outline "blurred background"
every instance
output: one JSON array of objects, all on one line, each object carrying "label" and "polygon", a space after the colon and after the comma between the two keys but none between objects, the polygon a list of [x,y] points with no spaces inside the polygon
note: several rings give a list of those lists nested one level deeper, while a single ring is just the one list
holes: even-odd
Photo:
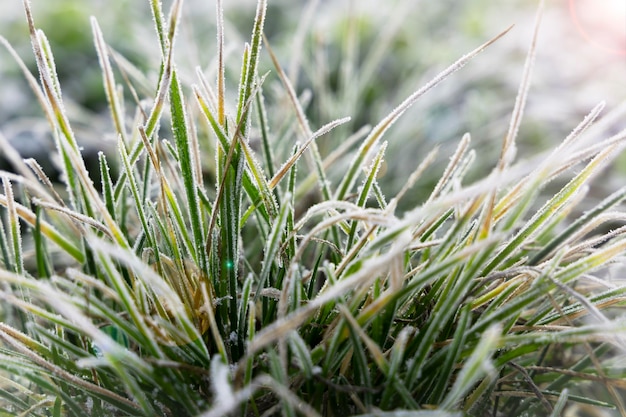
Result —
[{"label": "blurred background", "polygon": [[[322,153],[327,153],[365,124],[374,125],[405,98],[462,55],[514,24],[511,32],[422,99],[388,132],[387,170],[381,181],[391,195],[401,187],[424,154],[437,145],[443,146],[440,167],[432,170],[434,182],[463,133],[470,132],[479,160],[471,175],[480,176],[494,165],[509,122],[532,34],[538,1],[441,0],[433,1],[399,0],[379,1],[371,0],[270,0],[265,32],[282,65],[305,99],[310,99],[307,109],[313,131],[335,118],[353,116],[351,124],[319,140]],[[624,105],[626,97],[626,0],[552,0],[547,2],[540,33],[532,85],[518,143],[521,158],[549,149],[559,143],[598,102],[605,101],[604,117],[611,115],[598,134],[606,136],[625,128]],[[160,58],[148,1],[128,0],[32,0],[36,24],[47,34],[54,53],[66,105],[86,154],[115,146],[88,17],[96,16],[108,43],[145,75],[146,98],[156,86]],[[52,145],[42,113],[11,55],[3,47],[0,51],[0,131],[29,156],[46,155]],[[215,5],[213,1],[191,0],[185,1],[182,30],[178,39],[177,65],[188,85],[196,81],[195,66],[201,66],[212,80],[215,68]],[[256,0],[226,0],[227,80],[236,87],[243,43],[248,40]],[[0,34],[10,42],[31,70],[35,69],[21,2],[5,0],[0,18]],[[272,71],[264,88],[270,106],[284,106],[284,95],[267,54],[263,54],[260,72]],[[267,111],[277,130],[282,125],[283,111]],[[600,187],[614,188],[612,182],[624,182],[621,176],[610,174]],[[613,171],[625,171],[626,159],[622,158]],[[419,203],[419,188],[414,199],[405,204]],[[284,150],[285,156],[291,152],[292,142]],[[168,9],[172,1],[164,1],[164,11]]]}]

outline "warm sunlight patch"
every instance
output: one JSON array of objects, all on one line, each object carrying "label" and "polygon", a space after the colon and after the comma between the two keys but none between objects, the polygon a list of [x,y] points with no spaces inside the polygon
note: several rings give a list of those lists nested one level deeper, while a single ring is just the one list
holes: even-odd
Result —
[{"label": "warm sunlight patch", "polygon": [[626,55],[626,0],[569,0],[569,6],[572,19],[582,36],[590,42],[608,52],[621,55]]}]

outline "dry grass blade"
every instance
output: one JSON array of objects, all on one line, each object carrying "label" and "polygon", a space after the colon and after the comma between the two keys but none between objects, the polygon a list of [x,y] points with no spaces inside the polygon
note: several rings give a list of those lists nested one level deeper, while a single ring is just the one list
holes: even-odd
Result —
[{"label": "dry grass blade", "polygon": [[31,73],[27,66],[14,49],[4,37],[0,36],[0,41],[8,51],[9,51],[15,62],[17,62],[29,86],[35,95],[39,104],[43,110],[50,125],[53,126],[55,117],[53,112],[49,104],[45,94],[37,80]]},{"label": "dry grass blade", "polygon": [[457,149],[452,157],[450,162],[443,174],[435,186],[430,196],[425,204],[428,204],[439,195],[443,188],[453,175],[454,171],[457,169],[460,162],[466,153],[468,149],[471,140],[471,136],[467,133],[463,135],[462,139],[457,148]]},{"label": "dry grass blade", "polygon": [[[535,23],[533,36],[526,60],[522,80],[520,84],[508,131],[504,139],[500,156],[498,162],[497,169],[492,172],[492,175],[501,175],[503,170],[514,160],[516,152],[516,140],[526,104],[536,52],[537,40],[543,14],[544,1],[541,0],[539,4]],[[480,230],[480,236],[485,238],[491,231],[494,215],[494,208],[496,200],[495,189],[488,198],[486,206],[484,207],[483,220]]]},{"label": "dry grass blade", "polygon": [[505,138],[498,164],[498,170],[503,170],[515,158],[516,150],[516,145],[515,143],[523,116],[527,100],[533,68],[535,61],[538,36],[544,9],[544,0],[541,0],[539,4],[535,22],[533,35],[527,56],[521,81],[508,131]]},{"label": "dry grass blade", "polygon": [[217,75],[218,107],[218,122],[220,126],[225,126],[225,80],[224,48],[224,24],[222,0],[216,0],[217,20],[217,28],[218,50],[218,71]]},{"label": "dry grass blade", "polygon": [[125,143],[127,141],[127,136],[125,127],[123,109],[120,104],[115,81],[109,58],[107,47],[101,30],[95,17],[91,17],[91,21],[92,29],[94,34],[95,42],[100,64],[102,70],[106,95],[110,110],[117,133],[121,136]]},{"label": "dry grass blade", "polygon": [[[83,159],[80,154],[79,148],[62,105],[58,83],[54,69],[46,58],[52,57],[43,53],[42,43],[45,38],[42,32],[37,32],[28,0],[24,0],[24,5],[31,35],[31,39],[45,94],[50,105],[56,117],[57,126],[63,133],[64,141],[60,142],[60,153],[68,156],[78,176],[91,204],[96,206],[111,234],[123,248],[129,246],[122,232],[106,208],[88,173]],[[67,178],[71,176],[66,172]]]},{"label": "dry grass blade", "polygon": [[[595,106],[592,110],[583,120],[546,159],[543,163],[526,178],[522,180],[503,197],[500,200],[493,209],[493,216],[495,223],[516,204],[521,196],[522,191],[534,186],[539,182],[546,178],[551,179],[572,165],[566,164],[562,165],[562,160],[563,152],[571,153],[571,147],[575,140],[581,136],[593,123],[597,118],[605,106],[603,102]],[[573,160],[577,163],[579,160]]]},{"label": "dry grass blade", "polygon": [[[80,249],[67,239],[68,238],[55,229],[54,226],[47,222],[41,220],[40,225],[42,233],[50,238],[50,240],[62,247],[65,251],[81,263],[85,261],[84,255]],[[37,222],[36,215],[26,207],[16,202],[10,202],[6,196],[0,194],[0,205],[7,207],[12,203],[15,210],[15,213],[23,220],[29,224],[34,228]]]},{"label": "dry grass blade", "polygon": [[[307,118],[301,105],[294,88],[281,66],[269,43],[265,40],[268,52],[280,79],[287,93],[289,99],[295,112],[301,132],[306,139],[311,138],[315,136],[311,129]],[[325,199],[329,200],[332,196],[324,169],[322,159],[316,143],[312,140],[309,147],[311,150],[321,190]]]},{"label": "dry grass blade", "polygon": [[269,186],[270,189],[274,189],[282,179],[299,159],[313,141],[329,132],[336,127],[351,120],[347,117],[336,120],[325,125],[309,137],[298,149],[294,155],[287,160],[270,181]]},{"label": "dry grass blade", "polygon": [[24,269],[22,247],[22,242],[20,226],[15,203],[11,182],[6,177],[2,177],[2,181],[4,189],[5,197],[7,203],[9,230],[10,230],[9,237],[9,241],[12,253],[11,254],[13,259],[15,270],[18,274],[24,274]]},{"label": "dry grass blade", "polygon": [[53,203],[49,203],[38,199],[32,199],[34,204],[46,209],[53,210],[57,212],[62,213],[74,220],[79,224],[83,224],[88,225],[102,232],[110,238],[113,238],[106,226],[101,223],[90,217],[74,211],[64,206],[61,206]]},{"label": "dry grass blade", "polygon": [[20,176],[27,180],[29,184],[29,188],[33,190],[42,198],[51,199],[50,195],[47,190],[42,187],[37,180],[37,178],[29,168],[28,163],[26,163],[16,149],[12,146],[4,135],[0,131],[0,152],[3,158],[5,158],[9,161],[15,172],[20,174]]}]

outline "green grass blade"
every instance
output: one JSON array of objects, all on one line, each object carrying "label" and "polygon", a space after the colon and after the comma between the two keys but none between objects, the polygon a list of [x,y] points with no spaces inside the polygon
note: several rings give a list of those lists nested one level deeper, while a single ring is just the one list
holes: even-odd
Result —
[{"label": "green grass blade", "polygon": [[[363,185],[360,190],[357,201],[357,205],[364,208],[367,201],[370,196],[370,192],[378,174],[383,161],[384,155],[386,148],[386,143],[383,143],[380,149],[374,158],[372,163],[368,171],[369,172]],[[357,222],[353,221],[351,225],[346,246],[347,249],[352,248],[357,229]]]},{"label": "green grass blade", "polygon": [[[405,354],[409,336],[416,330],[410,327],[405,327],[400,332],[394,343],[393,347],[391,349],[388,372],[387,375],[388,379],[404,385],[400,380],[400,375],[401,367],[405,360]],[[390,403],[397,390],[395,387],[396,383],[392,384],[389,384],[385,386],[381,399],[381,408],[386,409]]]},{"label": "green grass blade", "polygon": [[170,87],[170,94],[172,117],[172,128],[174,136],[176,140],[176,147],[187,200],[187,208],[189,215],[194,245],[193,249],[190,254],[197,264],[208,274],[208,271],[204,249],[204,227],[200,210],[200,203],[197,189],[198,180],[196,177],[196,170],[194,166],[194,159],[191,154],[192,149],[190,142],[187,117],[185,109],[185,103],[180,84],[175,70],[172,74],[172,79]]},{"label": "green grass blade", "polygon": [[448,350],[445,361],[442,367],[434,389],[431,395],[431,399],[430,403],[437,404],[441,404],[444,400],[444,396],[446,392],[446,387],[451,385],[451,379],[454,368],[454,364],[461,363],[460,358],[461,352],[466,340],[466,332],[470,319],[470,309],[468,304],[459,312],[458,324]]},{"label": "green grass blade", "polygon": [[314,368],[313,361],[311,357],[311,353],[305,342],[296,332],[292,332],[289,337],[289,343],[290,349],[296,359],[299,367],[302,372],[307,379],[311,379],[314,372]]},{"label": "green grass blade", "polygon": [[[289,203],[284,203],[281,208],[279,213],[272,226],[270,235],[267,240],[264,250],[264,260],[254,298],[255,302],[258,301],[262,290],[265,286],[267,282],[271,272],[274,267],[274,262],[279,259],[279,252],[282,242],[283,237],[286,233],[285,226],[288,216],[288,214],[291,210]],[[291,196],[287,195],[285,200],[289,200]]]},{"label": "green grass blade", "polygon": [[110,174],[110,169],[106,157],[104,153],[99,153],[98,157],[99,157],[101,180],[102,187],[104,200],[107,210],[110,214],[113,219],[116,219],[115,202],[113,192],[113,185]]},{"label": "green grass blade", "polygon": [[248,135],[248,112],[244,110],[248,102],[253,96],[254,85],[257,77],[257,70],[259,59],[259,55],[263,38],[263,33],[267,7],[267,0],[258,0],[256,14],[253,26],[249,59],[246,66],[244,82],[240,87],[240,100],[237,114],[238,116],[237,122],[241,127],[241,132],[244,137]]},{"label": "green grass blade", "polygon": [[568,389],[564,389],[560,394],[551,414],[550,417],[557,417],[561,416],[564,411],[565,407],[567,404],[569,397],[569,391]]},{"label": "green grass blade", "polygon": [[154,239],[153,231],[149,226],[144,207],[144,202],[140,195],[139,188],[135,180],[134,174],[130,164],[129,157],[124,142],[120,139],[118,142],[118,147],[126,174],[129,188],[134,199],[135,204],[134,205],[140,220],[142,226],[143,232],[148,238],[149,244],[154,253],[158,265],[160,265],[159,252]]},{"label": "green grass blade", "polygon": [[9,235],[8,233],[9,240],[10,254],[11,254],[16,273],[20,274],[24,274],[24,267],[22,249],[22,241],[20,225],[15,204],[12,186],[9,180],[5,177],[2,178],[5,196],[7,203],[9,230]]},{"label": "green grass blade", "polygon": [[42,215],[40,207],[36,207],[36,221],[33,235],[35,247],[35,252],[37,267],[37,276],[41,278],[49,278],[51,274],[50,269],[50,261],[47,256],[48,250],[45,242],[42,238],[43,236],[41,230],[41,217]]},{"label": "green grass blade", "polygon": [[451,409],[473,388],[477,381],[483,378],[485,374],[493,373],[494,370],[490,360],[492,353],[497,347],[499,343],[501,329],[496,326],[487,330],[483,335],[480,341],[464,365],[450,391],[444,400],[441,404],[442,409]]}]

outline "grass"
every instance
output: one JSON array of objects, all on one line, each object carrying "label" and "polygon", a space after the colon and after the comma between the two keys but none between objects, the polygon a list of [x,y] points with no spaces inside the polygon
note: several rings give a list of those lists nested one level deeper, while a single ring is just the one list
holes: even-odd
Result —
[{"label": "grass", "polygon": [[[599,103],[552,152],[523,159],[516,158],[516,142],[529,90],[541,17],[540,9],[509,128],[492,172],[475,182],[466,179],[477,159],[468,132],[451,155],[439,156],[437,148],[417,159],[400,192],[387,196],[379,180],[386,161],[386,132],[413,104],[501,38],[505,31],[463,56],[409,96],[372,127],[353,126],[344,113],[315,126],[308,114],[307,97],[294,86],[297,69],[287,72],[263,34],[267,3],[259,0],[249,42],[241,52],[239,84],[235,91],[225,78],[229,66],[221,1],[216,1],[218,40],[213,84],[206,71],[199,69],[190,85],[175,63],[182,1],[174,1],[167,15],[158,0],[150,1],[160,53],[159,77],[149,96],[132,75],[139,72],[109,48],[95,18],[91,22],[112,124],[118,139],[116,155],[99,155],[99,173],[88,172],[64,105],[52,51],[44,33],[37,30],[30,4],[24,3],[40,79],[35,78],[14,52],[51,128],[62,170],[63,189],[54,186],[35,160],[22,160],[1,135],[2,148],[16,170],[2,173],[3,221],[1,230],[0,415],[79,416],[359,415],[363,416],[558,415],[575,404],[626,414],[623,358],[626,323],[621,315],[626,289],[606,279],[606,268],[621,261],[626,248],[623,223],[625,214],[619,210],[626,188],[619,189],[581,214],[578,208],[594,179],[623,150],[626,131],[601,139],[589,134],[605,105]],[[421,203],[400,211],[398,207],[433,172],[436,161],[450,157],[449,162]],[[331,133],[349,144],[329,151],[317,143]]]}]

